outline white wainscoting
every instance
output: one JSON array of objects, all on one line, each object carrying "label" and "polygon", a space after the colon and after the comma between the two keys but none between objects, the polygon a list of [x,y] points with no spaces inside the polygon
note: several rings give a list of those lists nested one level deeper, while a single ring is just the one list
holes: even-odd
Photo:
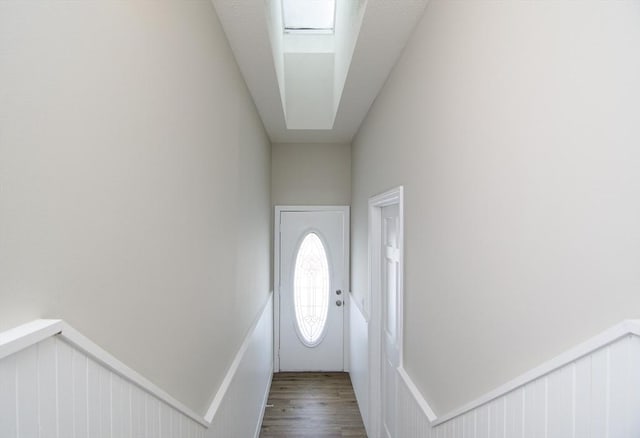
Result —
[{"label": "white wainscoting", "polygon": [[176,400],[60,320],[39,320],[0,334],[0,438],[164,438],[249,437],[258,436],[271,379],[272,361],[272,293],[236,357],[205,419]]},{"label": "white wainscoting", "polygon": [[640,436],[640,338],[634,335],[628,335],[587,355],[474,408],[450,418],[436,421],[432,427],[407,385],[399,385],[400,437],[469,438],[531,438],[535,437],[558,438],[636,438]]},{"label": "white wainscoting", "polygon": [[269,299],[257,321],[252,328],[232,365],[223,384],[205,417],[206,420],[212,419],[210,427],[206,434],[206,438],[247,437],[258,437],[270,388],[273,371],[273,293]]},{"label": "white wainscoting", "polygon": [[368,323],[361,309],[357,306],[356,301],[350,293],[348,305],[349,307],[349,321],[350,325],[349,332],[349,347],[350,367],[349,372],[352,383],[364,424],[368,428],[369,420],[369,378],[368,365],[369,355],[368,332]]},{"label": "white wainscoting", "polygon": [[204,438],[205,426],[108,367],[71,344],[59,335],[54,335],[0,360],[0,438],[133,437],[163,437]]},{"label": "white wainscoting", "polygon": [[[625,321],[478,399],[448,414],[436,417],[411,381],[410,377],[401,370],[398,374],[398,429],[395,435],[400,438],[426,437],[433,438],[640,438],[640,323],[636,321]],[[360,367],[352,368],[352,382],[361,382],[366,372]],[[360,310],[352,305],[352,323],[367,324],[363,316],[353,315]],[[352,348],[352,361],[361,361],[369,355]],[[369,406],[363,388],[355,391],[362,406]],[[361,360],[353,356],[356,350],[361,354]],[[362,335],[363,327],[355,329]],[[356,341],[366,343],[360,336]]]}]

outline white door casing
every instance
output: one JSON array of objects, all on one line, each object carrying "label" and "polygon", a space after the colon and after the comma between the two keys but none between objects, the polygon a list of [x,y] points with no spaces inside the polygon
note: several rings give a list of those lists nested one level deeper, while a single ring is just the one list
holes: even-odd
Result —
[{"label": "white door casing", "polygon": [[373,437],[397,438],[397,392],[400,376],[403,371],[403,326],[404,214],[403,186],[373,197],[369,199],[369,217],[370,319],[369,329],[370,349],[370,426]]},{"label": "white door casing", "polygon": [[[275,266],[275,284],[277,306],[274,321],[275,369],[281,371],[341,371],[345,369],[344,339],[348,277],[348,240],[349,212],[348,207],[276,207]],[[293,286],[300,281],[300,275],[296,280],[296,264],[299,252],[309,247],[314,247],[317,260],[323,258],[322,253],[326,256],[326,265],[329,275],[327,295],[315,304],[326,305],[326,323],[323,330],[313,330],[315,337],[307,339],[309,332],[304,329],[304,323],[299,322],[296,317],[296,299]],[[306,307],[300,303],[298,294],[297,311]],[[313,327],[322,327],[316,323]]]}]

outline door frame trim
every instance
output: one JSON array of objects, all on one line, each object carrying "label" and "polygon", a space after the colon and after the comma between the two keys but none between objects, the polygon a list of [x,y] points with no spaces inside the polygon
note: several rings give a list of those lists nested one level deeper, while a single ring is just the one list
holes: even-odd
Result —
[{"label": "door frame trim", "polygon": [[382,428],[381,380],[382,376],[381,364],[383,359],[382,354],[382,325],[381,268],[382,256],[381,251],[382,235],[382,208],[392,205],[398,205],[399,213],[399,233],[398,238],[399,256],[397,301],[397,340],[399,348],[399,360],[398,373],[404,370],[403,363],[404,289],[404,189],[402,185],[370,198],[368,202],[368,219],[369,299],[369,313],[370,317],[369,332],[369,353],[370,375],[369,384],[370,416],[370,426],[373,436],[381,436]]},{"label": "door frame trim", "polygon": [[281,229],[280,217],[282,212],[318,212],[337,211],[344,214],[344,220],[343,239],[345,243],[344,248],[344,271],[343,310],[343,368],[345,372],[349,372],[349,313],[346,309],[350,304],[349,300],[350,270],[350,206],[346,205],[315,205],[311,206],[297,205],[276,205],[274,209],[274,243],[273,276],[274,280],[273,337],[273,364],[274,372],[280,372],[279,352],[280,348],[280,233]]}]

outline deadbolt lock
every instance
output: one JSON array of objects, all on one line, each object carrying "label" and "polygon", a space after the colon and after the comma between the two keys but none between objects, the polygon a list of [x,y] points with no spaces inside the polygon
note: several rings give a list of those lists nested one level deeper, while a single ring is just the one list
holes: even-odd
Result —
[{"label": "deadbolt lock", "polygon": [[342,290],[336,290],[336,294],[339,295],[343,294],[342,293]]}]

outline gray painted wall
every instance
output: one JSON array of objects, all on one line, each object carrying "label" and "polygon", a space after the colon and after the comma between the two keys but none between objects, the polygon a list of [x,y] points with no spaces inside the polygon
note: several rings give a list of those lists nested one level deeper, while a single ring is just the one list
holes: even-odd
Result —
[{"label": "gray painted wall", "polygon": [[272,200],[274,205],[349,205],[351,200],[351,145],[335,144],[274,144],[272,150]]},{"label": "gray painted wall", "polygon": [[367,294],[367,198],[402,183],[406,188],[405,368],[439,415],[473,399],[623,319],[640,316],[640,115],[640,1],[603,2],[597,1],[509,2],[431,0],[407,48],[367,117],[353,143],[352,265],[354,294],[362,300]]},{"label": "gray painted wall", "polygon": [[117,1],[65,2],[8,0],[0,2],[0,331],[39,317],[62,318],[130,366],[191,407],[203,413],[270,290],[270,146],[210,1]]}]

